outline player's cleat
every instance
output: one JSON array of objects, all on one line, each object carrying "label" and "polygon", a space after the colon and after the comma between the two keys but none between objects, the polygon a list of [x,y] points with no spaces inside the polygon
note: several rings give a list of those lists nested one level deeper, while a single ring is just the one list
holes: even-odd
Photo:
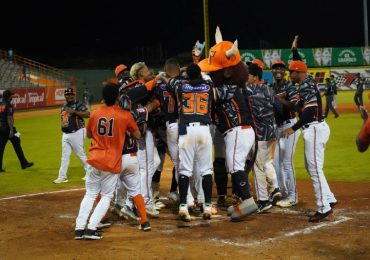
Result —
[{"label": "player's cleat", "polygon": [[155,207],[149,206],[147,207],[146,208],[146,212],[148,216],[153,217],[159,217],[157,216],[161,213],[154,208]]},{"label": "player's cleat", "polygon": [[205,205],[204,203],[203,214],[203,219],[211,219],[212,213],[212,204],[210,204],[206,203]]},{"label": "player's cleat", "polygon": [[33,166],[35,164],[32,162],[28,162],[20,167],[23,169],[25,169]]},{"label": "player's cleat", "polygon": [[222,196],[218,196],[217,201],[217,207],[220,208],[227,208],[228,206],[227,202],[226,201],[226,196],[224,195],[220,195]]},{"label": "player's cleat", "polygon": [[338,203],[338,201],[333,202],[329,203],[331,208],[334,209],[332,208],[336,208],[335,207]]},{"label": "player's cleat", "polygon": [[333,214],[333,210],[332,209],[328,211],[329,212],[323,213],[317,212],[312,216],[309,218],[309,222],[320,222],[332,214]]},{"label": "player's cleat", "polygon": [[176,191],[174,192],[170,192],[167,194],[167,198],[170,200],[177,201],[179,200],[179,196],[177,192]]},{"label": "player's cleat", "polygon": [[84,234],[85,230],[81,229],[83,230],[80,229],[79,230],[75,230],[75,234],[74,239],[77,240],[82,240],[84,238]]},{"label": "player's cleat", "polygon": [[67,183],[68,181],[68,179],[60,178],[59,177],[53,181],[54,184]]},{"label": "player's cleat", "polygon": [[132,219],[138,221],[141,219],[140,216],[137,216],[132,209],[131,209],[126,205],[121,208],[121,212],[123,215],[124,216],[130,219]]},{"label": "player's cleat", "polygon": [[97,229],[107,228],[111,226],[112,224],[112,223],[106,220],[103,220],[99,222],[97,226]]},{"label": "player's cleat", "polygon": [[181,220],[186,221],[184,222],[189,222],[191,221],[191,217],[189,213],[187,204],[180,204],[179,208],[179,212],[178,214]]},{"label": "player's cleat", "polygon": [[258,206],[257,213],[267,212],[266,211],[272,208],[272,205],[270,201],[268,200],[264,201],[260,200],[258,203]]},{"label": "player's cleat", "polygon": [[279,188],[275,188],[271,194],[270,195],[270,199],[269,197],[270,202],[274,205],[276,205],[278,201],[280,201],[282,199],[282,195]]},{"label": "player's cleat", "polygon": [[159,200],[155,200],[154,205],[155,203],[156,208],[161,209],[166,207],[166,205],[158,199]]},{"label": "player's cleat", "polygon": [[141,230],[145,232],[150,231],[151,231],[151,229],[150,222],[148,221],[145,222],[139,225],[139,230]]},{"label": "player's cleat", "polygon": [[251,198],[243,200],[241,203],[230,207],[232,207],[233,208],[229,210],[230,206],[228,209],[228,214],[230,210],[230,213],[231,221],[236,222],[236,221],[240,221],[244,219],[250,215],[257,211],[258,208],[253,198],[252,196]]},{"label": "player's cleat", "polygon": [[85,232],[85,235],[84,233],[83,238],[90,240],[99,240],[103,238],[103,236],[96,230],[87,229]]},{"label": "player's cleat", "polygon": [[284,199],[279,201],[275,204],[278,206],[284,208],[290,207],[295,205],[298,204],[298,201],[288,199]]}]

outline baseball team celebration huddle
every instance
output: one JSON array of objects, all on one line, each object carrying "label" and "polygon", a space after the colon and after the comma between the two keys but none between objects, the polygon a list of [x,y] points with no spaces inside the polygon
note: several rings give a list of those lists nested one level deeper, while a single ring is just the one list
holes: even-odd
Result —
[{"label": "baseball team celebration huddle", "polygon": [[[178,204],[178,222],[190,222],[194,219],[192,215],[194,210],[200,211],[203,221],[209,221],[215,214],[227,214],[232,222],[244,221],[242,225],[247,225],[249,215],[267,212],[273,207],[290,208],[299,202],[293,159],[298,139],[303,138],[306,169],[312,181],[316,205],[316,213],[308,218],[308,222],[319,222],[329,217],[338,202],[330,188],[323,171],[325,147],[330,135],[330,129],[324,119],[320,92],[315,81],[309,73],[298,52],[298,35],[294,39],[292,45],[292,60],[288,65],[278,59],[272,64],[273,84],[266,83],[262,77],[264,63],[257,59],[245,64],[241,59],[237,42],[224,41],[218,27],[216,33],[216,44],[209,50],[209,56],[201,60],[204,45],[197,42],[192,51],[193,63],[183,68],[175,58],[167,59],[161,72],[155,75],[144,62],[138,62],[129,67],[120,63],[115,70],[116,79],[105,83],[102,89],[103,104],[90,112],[81,102],[75,100],[75,94],[72,88],[65,90],[67,104],[62,107],[61,115],[63,136],[63,154],[58,178],[54,181],[55,185],[68,182],[67,173],[71,152],[75,150],[86,171],[85,182],[86,192],[81,203],[75,226],[75,239],[88,239],[97,240],[103,238],[99,228],[109,225],[107,218],[109,208],[113,208],[119,215],[137,221],[141,231],[151,231],[149,218],[161,216],[160,210],[167,206],[159,199],[160,179],[166,152],[173,163],[172,180],[167,197]],[[85,136],[92,139],[88,156],[84,154],[83,144]],[[213,181],[217,192],[217,200],[212,201]],[[231,176],[232,198],[228,197],[229,176]],[[253,174],[254,185],[250,187],[249,172]],[[83,118],[89,118],[85,129]]]}]

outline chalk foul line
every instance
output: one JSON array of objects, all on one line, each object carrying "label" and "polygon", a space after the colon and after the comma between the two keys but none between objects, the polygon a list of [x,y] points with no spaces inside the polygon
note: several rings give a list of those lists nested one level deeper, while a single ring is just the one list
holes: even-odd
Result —
[{"label": "chalk foul line", "polygon": [[78,191],[85,190],[85,188],[78,188],[74,189],[62,190],[46,192],[39,193],[27,194],[15,196],[8,197],[2,198],[0,198],[0,201],[15,199],[23,198],[27,197],[31,197],[36,196],[45,195],[59,193],[70,192],[74,191]]},{"label": "chalk foul line", "polygon": [[344,216],[339,216],[336,221],[322,223],[312,226],[294,231],[286,233],[286,234],[271,238],[266,239],[261,241],[245,242],[237,242],[232,240],[226,239],[222,239],[212,238],[211,241],[217,243],[238,247],[250,247],[259,246],[265,243],[272,242],[290,237],[293,237],[302,234],[307,234],[311,233],[316,230],[326,227],[329,227],[351,220],[352,218]]}]

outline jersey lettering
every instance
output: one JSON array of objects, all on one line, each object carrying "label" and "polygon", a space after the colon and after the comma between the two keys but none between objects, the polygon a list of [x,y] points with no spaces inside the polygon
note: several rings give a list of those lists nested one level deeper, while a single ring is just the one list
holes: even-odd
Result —
[{"label": "jersey lettering", "polygon": [[174,113],[175,105],[174,99],[170,93],[166,91],[163,91],[163,95],[164,99],[167,103],[168,104],[167,111],[169,113]]},{"label": "jersey lettering", "polygon": [[69,123],[69,113],[66,111],[62,111],[62,126],[64,127],[68,127]]},{"label": "jersey lettering", "polygon": [[100,117],[98,121],[98,125],[97,132],[98,130],[98,135],[103,136],[113,137],[113,132],[114,118],[113,118],[109,120],[104,117]]},{"label": "jersey lettering", "polygon": [[208,113],[208,100],[209,94],[207,93],[192,93],[186,92],[182,94],[182,98],[184,102],[183,105],[183,113],[186,114],[195,114],[204,115]]}]

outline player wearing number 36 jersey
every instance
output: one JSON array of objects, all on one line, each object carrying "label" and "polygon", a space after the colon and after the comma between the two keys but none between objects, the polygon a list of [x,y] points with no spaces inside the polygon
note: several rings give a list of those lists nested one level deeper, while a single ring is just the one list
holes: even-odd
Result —
[{"label": "player wearing number 36 jersey", "polygon": [[[140,131],[131,114],[117,106],[118,102],[118,88],[115,84],[107,85],[103,88],[103,97],[105,104],[93,111],[87,126],[87,137],[92,138],[92,144],[89,150],[89,155],[87,161],[89,165],[86,175],[86,193],[81,203],[79,214],[76,220],[75,239],[101,239],[101,235],[97,231],[97,225],[101,220],[107,211],[115,189],[122,166],[122,147],[124,146],[126,131],[131,132],[133,136],[137,139],[141,137]],[[95,200],[99,193],[101,193],[101,198],[90,218],[86,231],[84,232],[87,221]]]}]

